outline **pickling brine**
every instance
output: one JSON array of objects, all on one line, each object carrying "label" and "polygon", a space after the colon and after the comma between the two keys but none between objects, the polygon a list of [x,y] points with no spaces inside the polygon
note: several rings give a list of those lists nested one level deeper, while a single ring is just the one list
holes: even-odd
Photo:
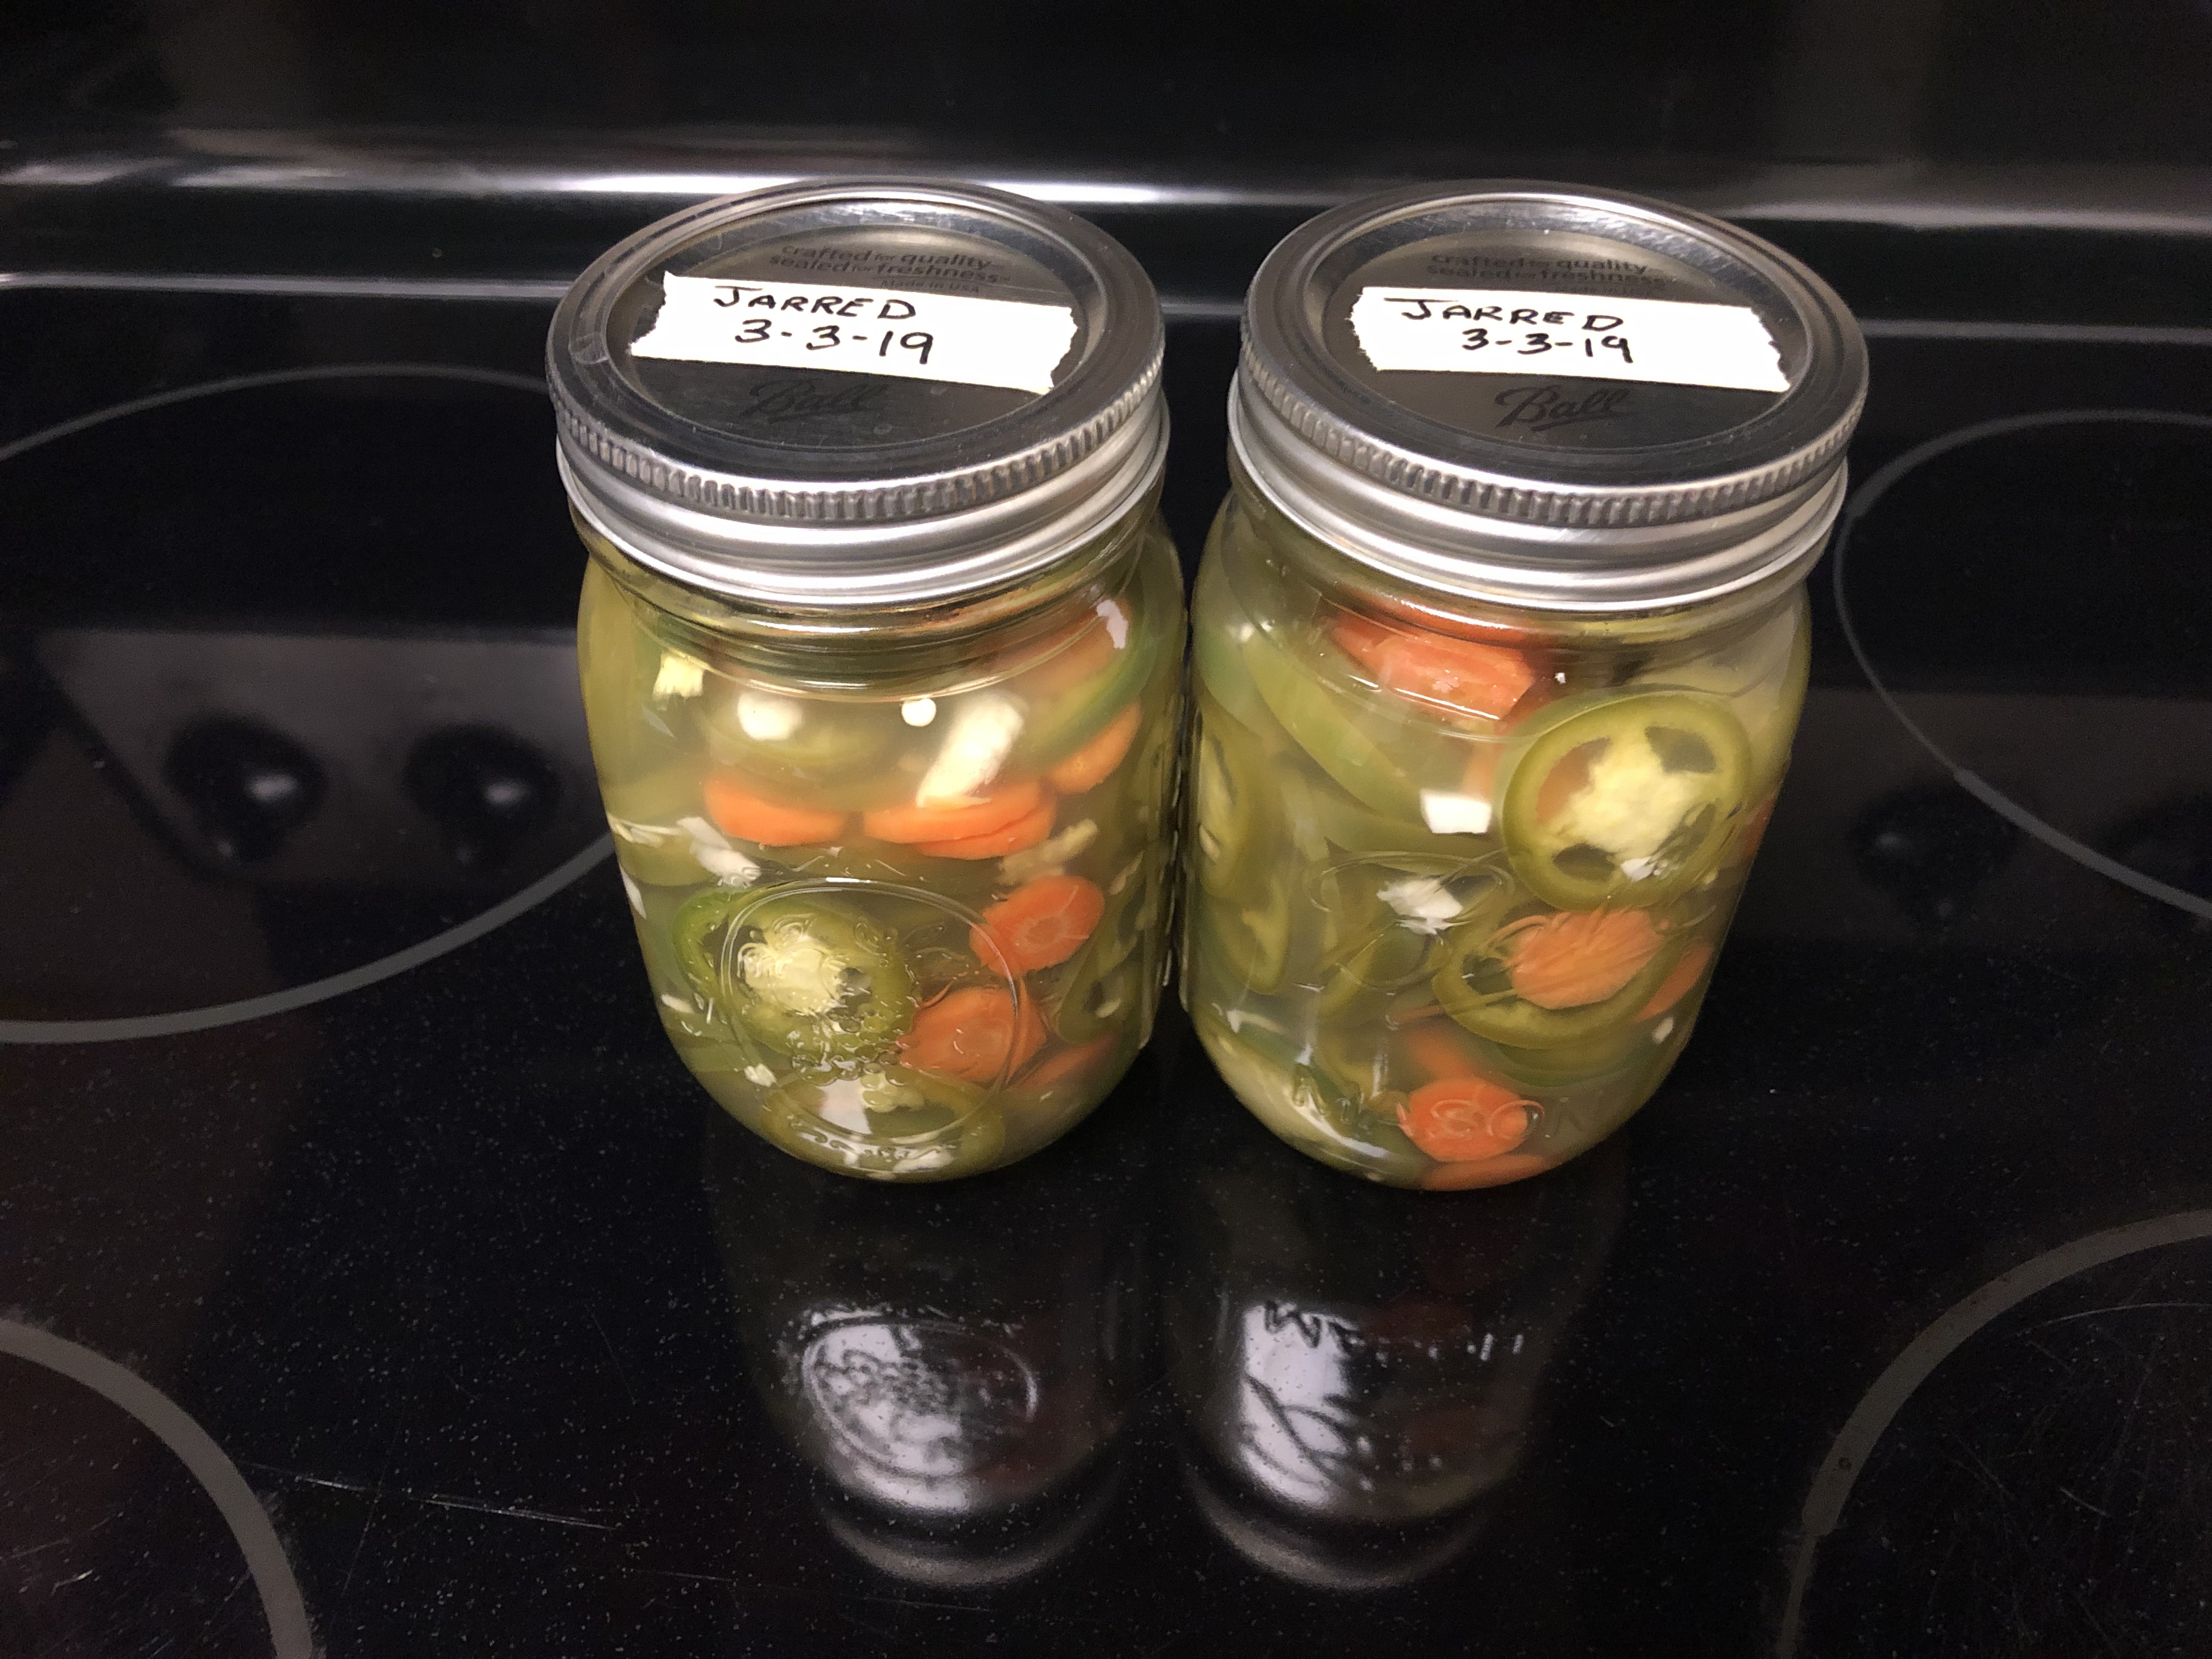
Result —
[{"label": "pickling brine", "polygon": [[[721,1109],[787,1153],[837,1172],[878,1181],[938,1181],[994,1169],[1045,1146],[1102,1102],[1148,1037],[1166,966],[1185,632],[1179,564],[1157,510],[1166,445],[1158,299],[1127,250],[1065,210],[969,185],[852,179],[795,185],[685,210],[610,251],[581,276],[556,316],[548,349],[564,483],[591,558],[580,611],[580,663],[592,750],[656,1011],[679,1056]],[[860,319],[901,325],[863,336]]]},{"label": "pickling brine", "polygon": [[1183,634],[1178,568],[1164,532],[1149,512],[1122,532],[1128,548],[1096,582],[1026,622],[901,661],[878,647],[769,647],[685,623],[632,588],[620,554],[595,535],[579,627],[587,714],[602,792],[660,1018],[687,1064],[726,1109],[787,1152],[857,1174],[894,1178],[950,1177],[1013,1160],[1054,1139],[1104,1097],[1147,1037],[1162,977]]},{"label": "pickling brine", "polygon": [[1582,1151],[1615,1127],[1650,1095],[1689,1035],[1740,889],[1782,779],[1807,678],[1805,605],[1796,584],[1725,620],[1519,623],[1322,590],[1285,545],[1300,534],[1239,495],[1218,520],[1193,609],[1196,650],[1185,998],[1206,1048],[1243,1100],[1276,1132],[1323,1160],[1395,1184],[1454,1188],[1521,1178]]},{"label": "pickling brine", "polygon": [[1201,1041],[1235,1095],[1279,1135],[1316,1158],[1381,1182],[1449,1191],[1530,1177],[1593,1146],[1652,1097],[1690,1035],[1786,768],[1808,672],[1805,583],[1844,497],[1844,450],[1865,393],[1864,347],[1842,301],[1790,256],[1722,222],[1638,198],[1560,186],[1479,185],[1409,188],[1348,204],[1303,226],[1271,252],[1251,286],[1231,420],[1232,489],[1209,542],[1194,597],[1183,995]]}]

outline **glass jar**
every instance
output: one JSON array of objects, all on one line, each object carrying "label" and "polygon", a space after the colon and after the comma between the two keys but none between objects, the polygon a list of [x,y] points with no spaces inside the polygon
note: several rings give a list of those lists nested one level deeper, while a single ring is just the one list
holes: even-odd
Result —
[{"label": "glass jar", "polygon": [[1864,398],[1864,346],[1841,301],[1795,259],[1725,223],[1637,198],[1534,185],[1401,191],[1352,204],[1302,227],[1270,255],[1252,285],[1231,418],[1233,488],[1210,538],[1194,600],[1194,711],[1183,994],[1202,1041],[1233,1091],[1279,1135],[1321,1160],[1393,1185],[1455,1189],[1522,1179],[1575,1155],[1614,1129],[1654,1091],[1686,1040],[1786,765],[1808,674],[1805,582],[1842,500],[1844,447]]},{"label": "glass jar", "polygon": [[829,1169],[882,1180],[937,1180],[1004,1165],[1060,1135],[1108,1093],[1147,1037],[1162,978],[1183,634],[1179,567],[1156,507],[1167,434],[1158,380],[1163,333],[1154,291],[1125,249],[1070,214],[985,189],[862,180],[784,188],[692,209],[638,233],[582,275],[555,318],[549,352],[563,476],[591,558],[580,617],[580,667],[594,759],[659,1016],[687,1066],[730,1114],[788,1152]]}]

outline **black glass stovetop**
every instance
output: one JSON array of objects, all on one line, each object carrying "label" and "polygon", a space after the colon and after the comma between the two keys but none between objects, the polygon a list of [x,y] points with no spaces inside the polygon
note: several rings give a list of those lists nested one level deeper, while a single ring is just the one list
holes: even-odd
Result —
[{"label": "black glass stovetop", "polygon": [[[1447,1197],[1370,1189],[1287,1151],[1233,1105],[1173,1015],[1121,1092],[1066,1141],[1014,1170],[942,1189],[885,1191],[811,1171],[738,1131],[688,1079],[654,1020],[594,799],[567,636],[580,570],[535,376],[547,302],[42,289],[0,290],[13,363],[0,406],[0,1654],[73,1656],[1462,1652],[1503,1655],[2197,1654],[2212,1645],[2212,339],[1880,327],[1845,540],[1815,575],[1815,678],[1792,774],[1695,1041],[1661,1093],[1614,1142],[1536,1182]],[[1176,530],[1194,556],[1217,495],[1233,320],[1198,315],[1170,329]]]}]

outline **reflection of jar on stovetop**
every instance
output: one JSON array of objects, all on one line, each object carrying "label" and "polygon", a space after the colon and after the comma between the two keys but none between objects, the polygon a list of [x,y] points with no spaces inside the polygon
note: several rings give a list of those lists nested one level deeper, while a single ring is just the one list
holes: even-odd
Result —
[{"label": "reflection of jar on stovetop", "polygon": [[1396,1186],[1488,1186],[1547,1170],[1608,1134],[1655,1090],[1686,1038],[1787,762],[1807,677],[1805,580],[1843,499],[1843,451],[1863,398],[1866,360],[1856,325],[1832,291],[1787,255],[1719,222],[1636,198],[1537,185],[1402,191],[1350,204],[1302,227],[1272,253],[1253,283],[1231,421],[1233,489],[1213,531],[1194,599],[1194,711],[1184,997],[1201,1039],[1232,1089],[1274,1132],[1319,1159]]},{"label": "reflection of jar on stovetop", "polygon": [[1158,304],[1146,276],[1118,244],[1064,211],[969,187],[854,182],[791,187],[693,209],[632,236],[580,277],[553,323],[549,371],[561,425],[560,463],[590,556],[579,634],[592,749],[660,1018],[690,1068],[737,1119],[802,1159],[876,1180],[937,1180],[1012,1162],[1063,1133],[1109,1090],[1146,1038],[1160,982],[1183,626],[1177,564],[1156,507],[1165,441]]},{"label": "reflection of jar on stovetop", "polygon": [[1601,1267],[1621,1212],[1622,1158],[1607,1149],[1552,1179],[1446,1205],[1423,1203],[1343,1180],[1292,1159],[1244,1122],[1193,1120],[1178,1147],[1182,1183],[1163,1325],[1188,1443],[1188,1472],[1201,1510],[1231,1547],[1270,1571],[1319,1588],[1370,1589],[1405,1583],[1443,1566],[1482,1530],[1491,1498],[1521,1465],[1538,1418],[1541,1385],[1566,1330]]},{"label": "reflection of jar on stovetop", "polygon": [[[984,1585],[1025,1576],[1067,1550],[1097,1520],[1118,1481],[1117,1443],[1142,1378],[1141,1234],[1133,1196],[1145,1164],[1145,1136],[1136,1132],[1095,1136],[987,1182],[894,1194],[838,1181],[762,1153],[729,1125],[709,1129],[705,1186],[753,1379],[770,1419],[820,1477],[815,1499],[829,1530],[863,1559],[901,1578],[941,1585]],[[1139,1059],[1129,1087],[1156,1089],[1150,1057]]]}]

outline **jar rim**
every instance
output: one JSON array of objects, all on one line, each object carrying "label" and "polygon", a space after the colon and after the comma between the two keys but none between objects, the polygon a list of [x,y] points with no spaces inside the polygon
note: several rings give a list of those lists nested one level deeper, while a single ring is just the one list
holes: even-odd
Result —
[{"label": "jar rim", "polygon": [[[1844,450],[1864,403],[1867,360],[1856,322],[1834,292],[1790,254],[1724,222],[1634,195],[1580,187],[1510,181],[1407,187],[1350,203],[1297,229],[1267,258],[1247,296],[1243,355],[1231,399],[1231,449],[1255,483],[1316,536],[1408,580],[1478,598],[1554,610],[1647,610],[1695,602],[1754,583],[1820,541],[1838,501]],[[1556,284],[1559,298],[1605,299],[1621,312],[1728,313],[1766,343],[1776,381],[1650,379],[1621,363],[1507,374],[1504,361],[1435,354],[1416,363],[1379,357],[1354,308],[1441,271],[1449,283],[1421,293],[1499,296],[1480,281]],[[1538,380],[1600,393],[1607,407],[1564,435],[1506,433],[1516,410],[1507,394],[1551,390]]]},{"label": "jar rim", "polygon": [[[1547,536],[1485,538],[1468,532],[1440,511],[1363,518],[1357,508],[1373,496],[1359,491],[1348,507],[1334,479],[1324,477],[1321,488],[1260,447],[1250,429],[1255,416],[1234,391],[1229,413],[1232,480],[1251,488],[1298,529],[1353,562],[1445,598],[1556,614],[1624,615],[1674,610],[1709,604],[1771,582],[1802,579],[1821,554],[1847,495],[1848,472],[1842,461],[1783,498],[1705,525],[1699,538],[1631,533],[1606,538]],[[1557,551],[1563,544],[1600,553],[1582,557],[1563,581]],[[1401,531],[1400,519],[1410,520],[1413,534]]]},{"label": "jar rim", "polygon": [[[647,227],[594,260],[563,298],[548,336],[548,366],[563,477],[574,500],[628,552],[673,580],[766,604],[830,611],[928,602],[1018,579],[1076,544],[1158,477],[1166,428],[1159,379],[1164,332],[1155,292],[1139,265],[1112,237],[1064,210],[980,186],[931,180],[860,179],[806,182],[701,204]],[[793,304],[836,292],[950,307],[1002,306],[1065,316],[1066,351],[1022,386],[905,365],[902,373],[808,358],[800,366],[635,349],[682,307],[673,277]]]}]

